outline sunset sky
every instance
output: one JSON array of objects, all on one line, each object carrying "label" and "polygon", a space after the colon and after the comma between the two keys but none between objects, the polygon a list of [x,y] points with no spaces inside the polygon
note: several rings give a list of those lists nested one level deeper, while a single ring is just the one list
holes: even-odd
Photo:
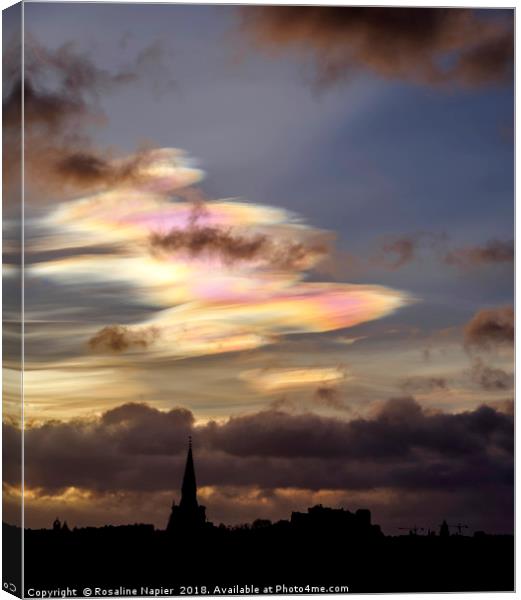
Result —
[{"label": "sunset sky", "polygon": [[[142,521],[165,527],[172,498],[178,495],[188,433],[193,435],[200,499],[214,523],[283,518],[317,503],[354,509],[367,506],[388,534],[412,523],[435,529],[443,518],[488,531],[511,532],[513,525],[513,185],[513,12],[428,9],[329,9],[325,8],[33,3],[25,3],[26,242],[25,313],[26,525],[47,527],[57,514],[74,526]],[[4,118],[14,126],[17,115],[16,80],[4,94]],[[4,439],[16,445],[19,424],[7,410]],[[17,278],[7,259],[3,288],[15,290]],[[7,521],[10,495],[16,503],[16,475],[7,473]],[[15,360],[5,356],[6,382],[14,381]],[[17,401],[15,386],[6,397],[7,407]]]}]

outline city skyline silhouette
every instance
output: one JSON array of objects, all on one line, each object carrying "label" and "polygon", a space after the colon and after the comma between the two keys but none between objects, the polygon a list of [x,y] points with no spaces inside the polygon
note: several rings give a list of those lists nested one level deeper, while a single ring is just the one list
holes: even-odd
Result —
[{"label": "city skyline silhouette", "polygon": [[514,73],[515,11],[511,8],[210,5],[50,1],[15,4],[3,12],[3,510],[5,584],[54,590],[57,583],[88,589],[92,572],[102,586],[234,584],[238,581],[269,586],[276,581],[341,586],[360,592],[509,590],[513,584],[513,536],[515,525],[515,282]]},{"label": "city skyline silhouette", "polygon": [[[119,585],[129,589],[146,584],[150,578],[172,594],[181,594],[185,585],[207,588],[243,586],[244,593],[270,587],[274,582],[289,577],[295,587],[344,585],[354,592],[488,591],[513,590],[513,536],[488,534],[480,530],[469,536],[462,535],[466,524],[450,525],[443,519],[437,532],[429,529],[423,536],[416,525],[406,528],[407,533],[400,536],[385,536],[379,525],[373,524],[370,510],[360,507],[356,512],[319,505],[308,508],[307,512],[293,512],[290,519],[275,522],[259,518],[249,525],[232,527],[216,526],[206,520],[205,508],[198,503],[195,465],[191,436],[189,439],[179,504],[174,500],[167,526],[163,529],[142,523],[114,526],[73,528],[56,518],[51,529],[26,530],[24,536],[26,552],[27,584],[32,589],[41,589],[59,580],[61,585],[85,585],[93,566],[101,583],[100,591]],[[4,524],[4,537],[13,548],[21,538],[21,529]],[[300,566],[295,572],[287,560],[288,551]],[[14,557],[4,554],[4,566],[9,570]],[[404,560],[411,563],[406,575],[398,567]],[[433,581],[431,564],[437,564],[438,571]],[[257,566],[260,560],[264,561],[261,574]],[[308,563],[306,571],[300,565]],[[319,555],[312,551],[321,548]],[[380,575],[374,578],[375,568]],[[348,558],[347,565],[340,566]]]}]

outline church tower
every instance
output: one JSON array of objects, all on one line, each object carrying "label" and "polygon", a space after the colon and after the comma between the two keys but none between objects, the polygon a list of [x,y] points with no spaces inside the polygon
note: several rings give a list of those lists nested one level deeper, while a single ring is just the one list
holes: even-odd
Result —
[{"label": "church tower", "polygon": [[190,435],[189,440],[188,450],[184,474],[181,488],[182,492],[180,506],[189,510],[198,506],[197,499],[197,490],[192,448],[192,440]]},{"label": "church tower", "polygon": [[192,445],[192,440],[190,435],[189,439],[188,450],[181,490],[181,499],[179,505],[175,505],[175,500],[172,505],[172,510],[167,527],[167,532],[172,533],[189,533],[195,531],[204,527],[206,520],[205,507],[198,504],[197,497],[197,489],[193,456]]}]

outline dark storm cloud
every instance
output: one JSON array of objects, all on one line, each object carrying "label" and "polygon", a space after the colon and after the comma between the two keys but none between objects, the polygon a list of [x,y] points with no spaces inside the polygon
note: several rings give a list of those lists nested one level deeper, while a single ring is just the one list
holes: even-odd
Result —
[{"label": "dark storm cloud", "polygon": [[446,254],[443,260],[447,264],[462,267],[469,267],[499,263],[508,263],[513,261],[515,252],[514,241],[492,240],[481,246],[474,246],[452,250]]},{"label": "dark storm cloud", "polygon": [[154,327],[145,327],[138,329],[132,329],[121,325],[105,326],[93,336],[88,342],[89,347],[93,350],[100,351],[121,352],[134,349],[146,349],[158,338],[160,334],[158,329]]},{"label": "dark storm cloud", "polygon": [[276,241],[264,234],[256,234],[247,236],[236,233],[228,229],[210,226],[199,226],[195,224],[187,229],[174,229],[166,234],[153,233],[150,238],[150,245],[153,251],[172,252],[184,251],[194,257],[202,256],[217,257],[229,264],[245,261],[259,261],[264,262],[275,268],[284,269],[296,269],[303,268],[309,260],[318,257],[325,256],[328,252],[328,245],[324,242],[316,242],[308,245],[295,241]]},{"label": "dark storm cloud", "polygon": [[261,6],[242,8],[243,28],[260,46],[272,51],[296,49],[305,58],[311,58],[315,65],[319,83],[326,84],[351,76],[362,69],[390,79],[401,79],[431,85],[454,83],[466,85],[480,85],[505,80],[512,76],[513,54],[513,24],[511,14],[496,18],[483,12],[467,9],[435,8],[384,8],[364,7]]},{"label": "dark storm cloud", "polygon": [[437,391],[446,391],[448,388],[448,384],[446,378],[442,377],[428,377],[416,376],[414,377],[410,377],[403,380],[400,385],[404,392],[411,393]]},{"label": "dark storm cloud", "polygon": [[[96,66],[86,54],[80,53],[72,43],[67,43],[52,51],[43,47],[33,39],[28,39],[25,49],[24,110],[25,132],[25,160],[29,176],[36,178],[40,186],[46,185],[58,189],[66,185],[76,188],[86,188],[109,185],[131,179],[136,175],[146,150],[139,152],[135,158],[125,161],[115,161],[109,153],[93,148],[84,132],[85,125],[103,124],[104,116],[99,103],[101,96],[121,86],[140,79],[149,68],[151,59],[159,60],[158,49],[148,55],[145,48],[128,68],[113,72]],[[3,122],[7,135],[15,135],[20,125],[22,81],[15,77],[7,86],[8,90],[3,100]],[[13,172],[20,159],[14,152],[9,161]]]},{"label": "dark storm cloud", "polygon": [[474,359],[471,370],[471,377],[474,382],[484,389],[489,391],[494,390],[504,390],[511,389],[514,384],[514,375],[501,369],[488,366],[478,357]]},{"label": "dark storm cloud", "polygon": [[479,310],[464,327],[464,342],[466,347],[470,349],[491,349],[497,346],[506,344],[511,345],[514,341],[514,312],[513,307],[506,307]]},{"label": "dark storm cloud", "polygon": [[[172,476],[181,477],[187,434],[193,433],[197,450],[198,476],[201,485],[225,485],[256,486],[266,489],[289,487],[305,489],[371,489],[375,487],[449,489],[454,490],[489,484],[512,484],[513,417],[486,406],[460,414],[428,414],[410,397],[388,400],[373,418],[347,421],[310,414],[294,414],[273,410],[232,418],[224,422],[195,426],[192,414],[183,408],[162,412],[145,405],[128,404],[107,412],[95,420],[78,420],[65,423],[53,422],[26,429],[26,486],[53,493],[72,485],[98,491],[158,491],[171,489]],[[5,425],[5,441],[18,439],[10,425]]]}]

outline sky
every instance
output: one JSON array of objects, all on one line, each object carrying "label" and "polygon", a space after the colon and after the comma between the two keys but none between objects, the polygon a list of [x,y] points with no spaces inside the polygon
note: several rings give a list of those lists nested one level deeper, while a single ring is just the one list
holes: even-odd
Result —
[{"label": "sky", "polygon": [[[200,498],[213,522],[240,523],[260,517],[279,519],[318,503],[352,509],[367,506],[388,534],[413,521],[434,529],[444,518],[488,531],[512,532],[513,512],[513,12],[485,10],[25,3],[25,357],[26,523],[32,527],[49,526],[56,514],[77,526],[142,521],[165,527],[172,496],[178,496],[188,434],[193,435]],[[7,331],[5,443],[15,445],[21,425],[18,418],[16,301],[3,310]],[[19,121],[19,75],[13,67],[3,101],[7,130],[14,139]],[[15,297],[19,251],[13,242],[4,261],[4,288]],[[13,465],[5,478],[7,517],[16,521],[17,469]],[[7,204],[6,232],[16,232],[16,177]],[[17,153],[5,157],[16,173]]]}]

